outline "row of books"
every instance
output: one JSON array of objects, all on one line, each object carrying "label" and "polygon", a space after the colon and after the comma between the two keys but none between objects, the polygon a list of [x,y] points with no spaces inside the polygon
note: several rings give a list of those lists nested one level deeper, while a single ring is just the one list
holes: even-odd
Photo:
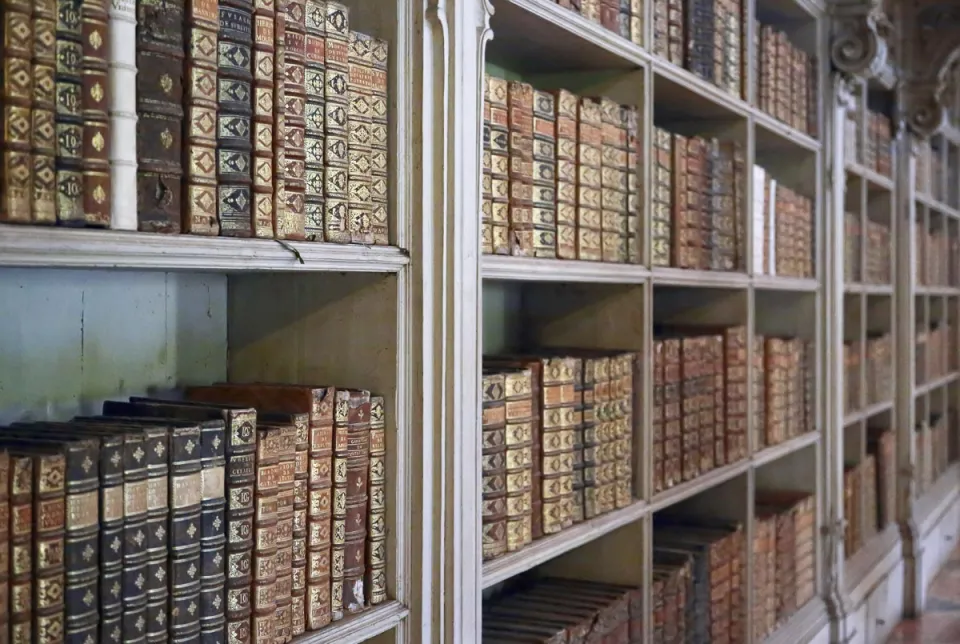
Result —
[{"label": "row of books", "polygon": [[482,172],[482,249],[483,253],[624,263],[639,263],[639,128],[637,108],[621,106],[611,99],[580,97],[564,90],[549,92],[537,90],[526,83],[487,76],[484,106],[484,142]]},{"label": "row of books", "polygon": [[915,345],[915,379],[917,384],[923,384],[945,376],[950,372],[956,370],[958,365],[958,359],[956,355],[957,348],[956,326],[949,322],[932,323],[929,328],[917,330]]},{"label": "row of books", "polygon": [[[957,173],[957,158],[955,154],[950,157],[949,162],[944,158],[946,145],[941,138],[920,140],[914,144],[916,152],[915,189],[918,193],[928,196],[937,201],[957,204],[958,188],[956,178]],[[950,190],[950,198],[947,197]]]},{"label": "row of books", "polygon": [[652,265],[704,270],[732,271],[745,269],[745,239],[742,214],[745,209],[744,147],[739,143],[695,136],[682,136],[657,127],[654,133],[654,157],[652,231]]},{"label": "row of books", "polygon": [[892,249],[890,225],[867,218],[865,224],[862,224],[860,215],[853,213],[844,213],[844,268],[845,282],[850,283],[883,284],[888,285],[892,283]]},{"label": "row of books", "polygon": [[564,354],[522,355],[484,358],[482,385],[482,555],[486,561],[518,550],[532,541],[633,503],[633,436],[635,415],[634,402],[637,354],[620,352],[571,351]]},{"label": "row of books", "polygon": [[814,278],[814,205],[812,200],[781,184],[760,166],[753,166],[753,232],[754,273],[799,278]]},{"label": "row of books", "polygon": [[676,642],[705,642],[729,644],[739,644],[746,641],[747,582],[746,577],[746,538],[742,524],[707,518],[658,514],[654,519],[653,578],[653,642],[665,644]]},{"label": "row of books", "polygon": [[755,66],[758,77],[758,108],[799,131],[818,137],[818,108],[819,104],[818,83],[819,73],[817,59],[793,44],[788,35],[772,26],[754,22],[755,41],[753,45]]},{"label": "row of books", "polygon": [[915,241],[915,249],[917,280],[920,285],[939,286],[960,286],[960,265],[957,260],[960,255],[960,239],[954,234],[950,234],[942,228],[935,230],[928,230],[922,222],[916,222]]},{"label": "row of books", "polygon": [[643,641],[643,619],[642,590],[637,587],[574,579],[548,577],[535,580],[522,587],[502,594],[483,602],[481,643],[486,644],[512,644],[520,642],[613,642],[625,644],[638,644]]},{"label": "row of books", "polygon": [[917,494],[921,494],[929,489],[946,470],[948,466],[956,457],[952,454],[956,448],[955,442],[950,439],[951,427],[955,433],[956,413],[951,409],[945,414],[940,413],[932,414],[927,418],[918,423],[914,434],[917,466],[914,473],[915,479],[915,489]]},{"label": "row of books", "polygon": [[844,547],[847,558],[856,554],[870,539],[896,519],[896,483],[895,436],[893,431],[883,428],[871,428],[868,432],[867,454],[858,464],[845,467],[843,484],[844,494],[844,515],[846,522],[844,530]]},{"label": "row of books", "polygon": [[103,414],[58,422],[15,423],[0,429],[0,535],[10,552],[10,567],[0,570],[3,601],[0,630],[13,642],[203,642],[235,644],[286,642],[386,600],[385,455],[384,399],[365,391],[285,385],[216,385],[187,388],[184,401],[141,398],[104,403]]},{"label": "row of books", "polygon": [[844,361],[845,413],[855,412],[867,406],[891,401],[893,396],[893,340],[890,333],[870,335],[865,342],[855,341],[844,343]]},{"label": "row of books", "polygon": [[743,35],[746,31],[743,0],[655,0],[653,10],[653,50],[655,54],[690,71],[699,77],[738,98],[744,97],[746,81]]},{"label": "row of books", "polygon": [[812,343],[797,339],[756,336],[754,340],[754,382],[749,384],[747,373],[748,360],[746,328],[741,326],[694,333],[662,330],[654,342],[653,441],[653,464],[654,492],[658,493],[747,457],[747,392],[752,389],[756,419],[757,444],[759,448],[773,446],[816,429],[813,403],[814,389],[814,356]]},{"label": "row of books", "polygon": [[757,491],[755,503],[753,545],[753,608],[751,629],[754,641],[761,641],[781,626],[813,597],[815,592],[815,560],[816,516],[814,495],[804,492],[780,491]]},{"label": "row of books", "polygon": [[643,25],[644,5],[643,0],[555,0],[558,5],[576,12],[588,20],[601,25],[606,29],[638,45],[643,46]]},{"label": "row of books", "polygon": [[879,112],[871,110],[861,110],[859,103],[855,109],[847,111],[844,129],[845,158],[887,177],[892,177],[893,167],[892,158],[893,148],[891,122],[889,117]]},{"label": "row of books", "polygon": [[196,7],[177,0],[157,6],[148,2],[126,3],[109,13],[98,3],[43,3],[34,10],[11,5],[6,14],[9,42],[4,55],[8,127],[2,144],[4,169],[0,192],[0,222],[106,227],[153,232],[373,244],[388,244],[388,43],[350,29],[348,8],[332,0],[293,0],[256,6],[230,0]]}]

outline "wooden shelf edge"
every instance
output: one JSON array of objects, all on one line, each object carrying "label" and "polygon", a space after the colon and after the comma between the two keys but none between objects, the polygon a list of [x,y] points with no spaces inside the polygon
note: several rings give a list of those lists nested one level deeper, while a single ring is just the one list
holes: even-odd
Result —
[{"label": "wooden shelf edge", "polygon": [[818,442],[820,438],[819,432],[809,432],[774,446],[766,448],[756,453],[752,459],[754,467],[765,465],[805,448]]},{"label": "wooden shelf edge", "polygon": [[370,272],[395,273],[409,263],[409,257],[401,250],[395,247],[296,242],[279,242],[275,240],[154,234],[133,232],[3,225],[0,229],[0,266],[13,267],[74,268],[113,268],[182,271],[241,272],[272,271],[313,272]]},{"label": "wooden shelf edge", "polygon": [[751,278],[752,283],[756,289],[789,291],[802,292],[816,292],[819,287],[818,280],[810,278],[804,278],[784,277],[772,275],[757,275]]},{"label": "wooden shelf edge", "polygon": [[409,614],[409,610],[399,602],[394,601],[389,602],[332,624],[319,631],[298,637],[293,640],[294,644],[359,644],[394,628]]},{"label": "wooden shelf edge", "polygon": [[853,606],[859,605],[876,585],[896,564],[902,555],[899,527],[895,521],[868,540],[860,550],[847,559],[844,570],[844,583]]},{"label": "wooden shelf edge", "polygon": [[925,537],[960,495],[960,463],[951,464],[947,469],[930,488],[914,502],[914,516],[919,534]]},{"label": "wooden shelf edge", "polygon": [[489,255],[485,255],[481,258],[483,279],[507,281],[562,282],[628,284],[637,284],[645,282],[651,274],[645,267],[637,265],[569,260]]},{"label": "wooden shelf edge", "polygon": [[846,415],[843,421],[843,426],[846,427],[854,423],[863,421],[881,413],[891,410],[893,407],[893,400],[871,405],[863,409]]},{"label": "wooden shelf edge", "polygon": [[960,218],[960,211],[951,207],[946,203],[935,200],[932,196],[917,192],[915,194],[915,198],[917,202],[926,207],[955,218]]},{"label": "wooden shelf edge", "polygon": [[482,585],[483,589],[502,582],[568,552],[595,540],[621,527],[641,519],[648,511],[648,506],[640,500],[629,506],[576,525],[560,532],[535,541],[522,549],[487,562],[483,563]]},{"label": "wooden shelf edge", "polygon": [[918,285],[915,289],[916,295],[939,296],[955,296],[960,295],[960,287],[948,286],[943,286],[939,285],[935,286],[926,286]]},{"label": "wooden shelf edge", "polygon": [[[688,70],[658,56],[651,56],[651,63],[654,74],[678,85],[709,101],[719,108],[743,119],[757,111],[740,98],[698,77]],[[654,97],[656,101],[656,92],[654,88]]]},{"label": "wooden shelf edge", "polygon": [[926,394],[936,389],[950,384],[960,377],[960,373],[956,371],[921,385],[916,385],[915,390],[914,397]]},{"label": "wooden shelf edge", "polygon": [[817,140],[805,133],[796,129],[765,112],[757,108],[751,108],[753,111],[755,123],[772,134],[779,137],[808,152],[815,153],[821,149],[821,143]]},{"label": "wooden shelf edge", "polygon": [[846,170],[852,174],[887,191],[892,193],[895,187],[894,180],[856,162],[848,161],[845,164]]},{"label": "wooden shelf edge", "polygon": [[749,470],[752,462],[749,458],[742,461],[719,468],[686,482],[677,485],[654,496],[649,507],[649,512],[657,512],[723,483]]},{"label": "wooden shelf edge", "polygon": [[638,66],[644,65],[650,58],[649,54],[638,45],[601,25],[588,20],[580,15],[555,3],[544,0],[505,0],[511,4],[543,20],[548,21],[562,28],[569,33]]},{"label": "wooden shelf edge", "polygon": [[655,267],[651,270],[654,286],[675,286],[729,288],[745,288],[749,286],[751,278],[743,273],[720,271],[707,271],[683,269],[670,267]]},{"label": "wooden shelf edge", "polygon": [[829,622],[829,614],[824,600],[820,596],[815,596],[789,618],[786,623],[764,639],[762,644],[794,644],[812,641],[816,634],[822,630]]}]

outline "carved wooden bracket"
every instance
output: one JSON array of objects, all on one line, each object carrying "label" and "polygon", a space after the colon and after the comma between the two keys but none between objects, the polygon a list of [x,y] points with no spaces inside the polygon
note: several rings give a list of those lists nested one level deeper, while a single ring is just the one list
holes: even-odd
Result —
[{"label": "carved wooden bracket", "polygon": [[870,78],[879,75],[887,65],[888,50],[887,39],[892,33],[891,23],[883,8],[882,0],[831,0],[829,5],[832,22],[832,32],[830,52],[833,65],[843,72],[852,75]]},{"label": "carved wooden bracket", "polygon": [[908,45],[903,67],[904,73],[900,96],[901,111],[907,126],[919,137],[926,138],[936,133],[944,123],[947,104],[947,85],[955,77],[954,68],[960,58],[960,5],[949,0],[915,0],[905,4],[903,16],[904,36]]}]

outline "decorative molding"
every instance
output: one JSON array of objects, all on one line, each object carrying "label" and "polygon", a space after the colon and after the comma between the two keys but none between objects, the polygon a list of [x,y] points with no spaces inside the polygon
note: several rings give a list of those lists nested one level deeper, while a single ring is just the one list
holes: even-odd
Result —
[{"label": "decorative molding", "polygon": [[893,33],[892,23],[884,11],[882,0],[830,0],[829,11],[832,18],[832,33],[830,49],[831,59],[834,66],[846,74],[869,78],[881,75],[887,66],[888,49],[887,40]]},{"label": "decorative molding", "polygon": [[927,138],[937,133],[944,125],[946,114],[946,92],[948,84],[954,77],[955,68],[960,60],[960,6],[948,0],[918,0],[905,8],[902,27],[909,49],[900,96],[901,109],[907,125],[913,133],[922,138]]}]

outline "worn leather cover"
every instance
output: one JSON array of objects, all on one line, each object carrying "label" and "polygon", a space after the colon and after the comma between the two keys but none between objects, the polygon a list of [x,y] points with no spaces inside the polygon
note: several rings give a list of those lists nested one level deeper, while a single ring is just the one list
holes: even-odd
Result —
[{"label": "worn leather cover", "polygon": [[[337,459],[339,436],[335,434],[333,556],[333,572],[335,577],[339,565],[343,566],[342,608],[345,614],[361,612],[367,605],[364,583],[365,571],[366,539],[368,534],[367,512],[370,452],[370,392],[361,390],[349,390],[349,399],[347,403],[348,424],[346,448],[346,477],[342,477],[341,461]],[[345,483],[346,501],[345,521],[343,525],[342,561],[338,561],[337,554],[338,542],[341,532],[338,522],[339,486],[341,482]]]},{"label": "worn leather cover", "polygon": [[106,227],[110,225],[112,192],[109,164],[110,127],[108,115],[109,104],[107,7],[104,0],[84,0],[81,7],[82,24],[81,33],[83,59],[82,112],[84,129],[83,148],[83,207],[85,222],[88,226]]},{"label": "worn leather cover", "polygon": [[61,224],[79,226],[84,224],[82,158],[83,148],[83,130],[82,107],[84,102],[82,61],[83,57],[81,8],[79,0],[57,0],[58,16],[56,34],[56,139],[57,143],[56,158],[57,214]]},{"label": "worn leather cover", "polygon": [[521,256],[549,256],[549,250],[544,248],[536,249],[535,241],[538,237],[533,226],[533,89],[531,85],[518,81],[508,82],[507,102],[507,110],[509,133],[508,153],[509,157],[509,214],[511,245],[511,254]]},{"label": "worn leather cover", "polygon": [[55,81],[57,61],[56,36],[57,5],[56,0],[40,0],[33,3],[33,66],[33,110],[31,115],[33,163],[33,201],[31,210],[34,221],[38,223],[53,223],[57,218],[55,157],[57,146],[57,137],[55,121],[56,87]]},{"label": "worn leather cover", "polygon": [[481,507],[482,539],[482,555],[484,560],[492,559],[507,553],[506,514],[505,457],[506,450],[505,429],[506,423],[505,374],[501,371],[483,373],[482,382],[482,419],[481,423],[482,439],[481,473],[483,482]]},{"label": "worn leather cover", "polygon": [[257,237],[272,237],[274,223],[274,137],[275,117],[274,113],[275,97],[275,29],[276,11],[275,0],[256,0],[254,5],[253,46],[253,156],[252,160],[253,192],[252,214],[253,218],[253,234]]},{"label": "worn leather cover", "polygon": [[252,8],[248,2],[222,3],[219,8],[218,73],[218,95],[219,108],[217,132],[218,213],[222,236],[250,237],[253,233],[252,152],[254,132],[253,109],[254,102],[253,79],[253,31]]},{"label": "worn leather cover", "polygon": [[389,170],[389,118],[388,114],[389,84],[389,43],[385,40],[373,38],[371,42],[372,78],[371,170],[373,243],[379,245],[389,245],[390,219],[389,192],[390,187]]},{"label": "worn leather cover", "polygon": [[276,638],[280,641],[289,641],[292,637],[292,552],[293,546],[296,464],[297,426],[287,420],[277,423],[262,421],[261,425],[266,428],[280,427],[277,487],[277,510],[276,599],[277,610],[276,617]]},{"label": "worn leather cover", "polygon": [[139,227],[141,231],[174,233],[180,231],[182,196],[183,68],[184,54],[184,9],[182,1],[144,0],[137,5],[138,33],[137,59],[138,165],[138,205]]},{"label": "worn leather cover", "polygon": [[[331,0],[326,1],[325,45],[325,79],[311,74],[308,67],[306,78],[306,90],[308,95],[317,94],[322,86],[324,95],[324,240],[336,243],[347,243],[351,241],[349,227],[349,175],[350,165],[348,135],[348,122],[350,89],[349,48],[349,13],[347,7]],[[311,20],[308,14],[308,27]]]},{"label": "worn leather cover", "polygon": [[6,449],[0,449],[0,605],[8,607],[0,617],[0,644],[10,644],[9,624],[10,620],[9,600],[10,582],[9,578],[10,570],[10,553],[9,549],[10,529],[10,455]]},{"label": "worn leather cover", "polygon": [[[306,199],[306,172],[305,157],[307,108],[306,104],[305,69],[308,59],[305,0],[287,0],[283,12],[285,16],[283,84],[284,94],[284,125],[283,134],[284,156],[284,185],[286,213],[294,229],[293,238],[298,238],[302,226],[304,239],[322,242],[322,203],[311,199],[312,206],[308,205]],[[310,60],[323,60],[323,34],[311,34]],[[320,24],[322,30],[323,20],[316,20],[310,24]],[[311,100],[318,100],[317,95],[311,95]],[[322,104],[320,114],[322,119]]]},{"label": "worn leather cover", "polygon": [[368,604],[374,606],[387,600],[386,564],[387,560],[387,539],[386,512],[387,499],[386,482],[386,416],[384,396],[372,395],[370,401],[369,480],[369,489],[365,570],[364,585]]},{"label": "worn leather cover", "polygon": [[[349,88],[348,131],[349,164],[348,181],[348,207],[349,217],[348,226],[351,243],[371,245],[374,241],[373,226],[373,197],[374,189],[372,173],[373,107],[374,95],[373,38],[351,30],[349,34],[348,60],[350,84]],[[378,180],[378,188],[384,188]]]},{"label": "worn leather cover", "polygon": [[484,194],[489,195],[491,229],[490,233],[492,253],[502,255],[510,254],[509,199],[509,128],[507,110],[507,82],[499,78],[487,76],[485,98],[490,102],[490,128],[489,143],[490,151],[489,176],[484,176],[483,187]]},{"label": "worn leather cover", "polygon": [[254,529],[252,641],[257,644],[275,641],[277,635],[276,604],[277,560],[277,538],[279,459],[282,448],[282,427],[265,427],[258,423]]},{"label": "worn leather cover", "polygon": [[30,3],[16,3],[6,2],[3,8],[4,35],[3,88],[4,107],[3,112],[4,127],[3,144],[3,163],[0,175],[0,222],[30,223],[35,219],[32,209],[33,178],[33,163],[31,132],[32,127],[31,114],[33,99],[33,73],[31,62],[33,43],[33,34],[31,16],[32,8]]},{"label": "worn leather cover", "polygon": [[274,24],[274,58],[274,133],[273,137],[274,155],[273,161],[274,183],[274,235],[280,239],[304,239],[304,229],[303,213],[293,213],[287,206],[286,155],[285,151],[286,109],[285,71],[286,65],[286,27],[287,1],[283,0],[278,4],[276,18]]},{"label": "worn leather cover", "polygon": [[324,87],[326,76],[326,26],[327,6],[325,0],[310,0],[304,4],[300,0],[303,20],[296,28],[306,33],[302,35],[303,77],[299,79],[291,79],[298,93],[297,105],[304,130],[302,146],[305,194],[304,198],[307,238],[316,241],[323,241],[324,201],[325,197],[324,184],[325,91]]},{"label": "worn leather cover", "polygon": [[602,196],[601,201],[602,257],[604,262],[623,263],[627,262],[627,139],[621,106],[611,99],[601,98],[602,131],[601,178]]},{"label": "worn leather cover", "polygon": [[592,98],[579,98],[577,117],[577,155],[578,171],[577,194],[577,258],[581,260],[598,261],[602,259],[601,175],[602,159],[602,114],[599,102]]}]

